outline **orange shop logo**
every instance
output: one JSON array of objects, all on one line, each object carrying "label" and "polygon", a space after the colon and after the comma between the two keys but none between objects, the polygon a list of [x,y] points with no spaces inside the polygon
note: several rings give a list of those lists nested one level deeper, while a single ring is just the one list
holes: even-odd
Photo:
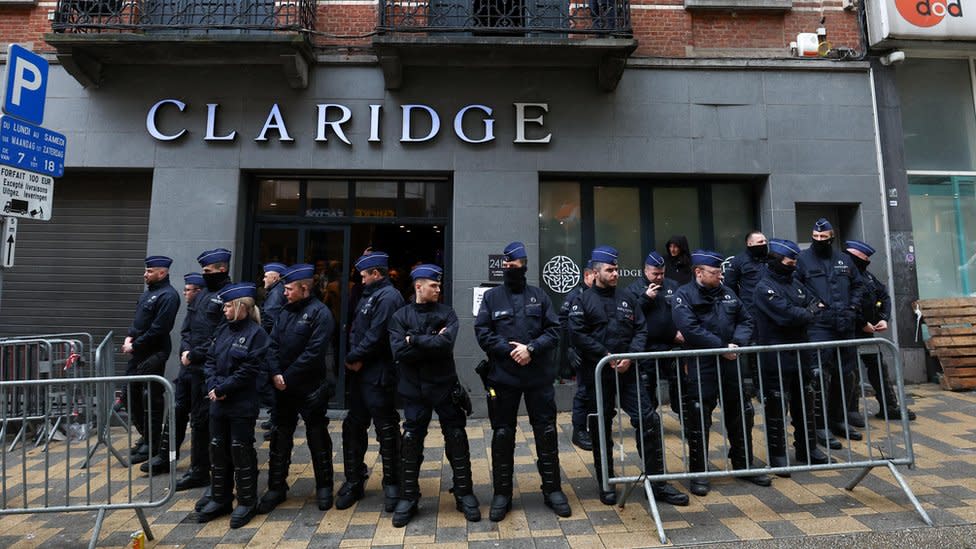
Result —
[{"label": "orange shop logo", "polygon": [[897,10],[903,19],[914,26],[926,28],[934,26],[941,22],[945,17],[963,17],[961,0],[894,0]]}]

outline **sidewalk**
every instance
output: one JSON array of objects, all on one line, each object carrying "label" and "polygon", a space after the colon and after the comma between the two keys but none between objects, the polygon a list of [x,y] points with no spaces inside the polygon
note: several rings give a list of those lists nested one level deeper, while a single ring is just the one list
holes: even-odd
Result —
[{"label": "sidewalk", "polygon": [[[418,516],[404,529],[395,529],[382,509],[377,446],[374,440],[365,459],[372,468],[366,498],[350,510],[319,512],[312,499],[314,480],[304,439],[296,440],[291,476],[290,499],[271,514],[258,516],[245,528],[230,531],[227,518],[203,525],[184,521],[202,490],[178,493],[166,507],[146,511],[157,541],[147,543],[148,547],[339,548],[401,546],[431,549],[460,547],[485,548],[616,548],[660,546],[642,491],[636,491],[624,510],[599,503],[590,454],[572,446],[569,414],[559,414],[561,458],[565,491],[573,508],[573,517],[560,519],[543,505],[527,417],[520,418],[516,452],[516,489],[513,508],[503,523],[487,521],[487,505],[491,497],[489,455],[490,431],[486,419],[468,422],[475,491],[482,504],[483,521],[466,524],[448,491],[450,475],[439,427],[432,424],[421,474],[422,499]],[[911,546],[976,547],[976,393],[948,393],[933,385],[909,386],[918,420],[911,424],[917,463],[915,470],[901,470],[937,528],[926,527],[887,469],[876,469],[850,493],[843,488],[854,471],[829,471],[775,479],[770,489],[735,480],[713,481],[713,491],[705,498],[692,497],[690,507],[660,506],[666,532],[674,545],[749,543],[745,547],[800,547]],[[0,519],[0,547],[87,547],[95,513],[11,515]],[[106,516],[99,547],[124,547],[140,525],[132,511],[117,511]],[[27,484],[43,481],[43,453],[32,449],[28,459],[37,460]],[[330,425],[336,445],[336,488],[341,483],[340,422]],[[260,491],[265,488],[266,441],[258,450],[262,469]],[[678,427],[668,411],[664,429],[673,438]],[[682,455],[668,451],[669,466],[678,467]],[[679,448],[675,437],[667,442],[669,449]],[[179,475],[188,465],[188,457],[179,463]],[[713,446],[712,461],[722,454]],[[628,457],[634,458],[631,442]]]}]

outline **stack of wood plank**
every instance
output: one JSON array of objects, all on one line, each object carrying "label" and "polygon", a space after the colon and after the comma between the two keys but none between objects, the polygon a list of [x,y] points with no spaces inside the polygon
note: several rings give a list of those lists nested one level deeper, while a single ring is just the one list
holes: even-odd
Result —
[{"label": "stack of wood plank", "polygon": [[947,390],[969,390],[976,389],[976,298],[947,298],[941,299],[918,300],[914,305],[921,310],[922,320],[927,326],[930,338],[925,341],[926,347],[931,355],[937,357],[943,370],[942,387]]}]

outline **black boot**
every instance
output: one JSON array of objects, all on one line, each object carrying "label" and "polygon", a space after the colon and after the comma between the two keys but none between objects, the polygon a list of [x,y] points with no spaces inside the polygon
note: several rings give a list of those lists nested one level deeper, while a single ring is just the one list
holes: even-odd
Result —
[{"label": "black boot", "polygon": [[[744,395],[739,402],[735,402],[736,399],[730,399],[733,410],[723,411],[725,416],[730,448],[728,455],[735,470],[751,469],[753,464],[752,434],[754,426],[754,411],[751,401]],[[767,487],[771,485],[771,478],[764,473],[760,473],[738,477],[743,480],[760,486]]]},{"label": "black boot", "polygon": [[[168,473],[170,471],[169,452],[169,427],[168,424],[163,427],[160,437],[159,449],[147,462],[140,464],[140,471],[148,474],[151,476]],[[177,450],[177,460],[179,460],[179,455]]]},{"label": "black boot", "polygon": [[194,509],[196,512],[200,512],[210,501],[212,496],[212,491],[210,486],[208,485],[207,489],[205,490],[203,495],[195,502]]},{"label": "black boot", "polygon": [[364,496],[364,486],[368,476],[366,467],[364,463],[364,457],[367,446],[367,429],[355,422],[351,421],[347,416],[343,423],[342,433],[343,445],[344,474],[345,480],[339,491],[335,501],[335,507],[340,510],[349,508]]},{"label": "black boot", "polygon": [[246,446],[235,442],[232,446],[232,453],[236,477],[237,507],[233,510],[230,520],[230,527],[234,529],[242,527],[247,524],[257,513],[257,462],[256,453],[253,446]]},{"label": "black boot", "polygon": [[444,429],[445,447],[445,452],[452,468],[453,478],[453,486],[451,490],[456,502],[456,509],[464,514],[467,521],[472,522],[477,522],[481,520],[480,504],[473,492],[473,485],[471,469],[469,444],[465,430],[461,427]]},{"label": "black boot", "polygon": [[211,463],[209,447],[210,441],[208,419],[204,418],[201,426],[199,421],[194,421],[191,432],[191,465],[188,473],[179,480],[176,486],[176,491],[181,491],[210,485],[210,475]]},{"label": "black boot", "polygon": [[[812,387],[805,387],[803,395],[806,399],[805,403],[798,402],[792,407],[797,409],[797,413],[793,418],[795,455],[797,464],[826,464],[831,462],[827,455],[822,452],[818,446],[817,426],[814,411],[815,406],[813,402],[815,393]],[[802,415],[801,409],[806,409],[806,417],[801,418],[796,416]]]},{"label": "black boot", "polygon": [[511,501],[513,489],[514,455],[515,432],[513,428],[504,426],[494,429],[491,448],[492,458],[492,474],[494,495],[490,506],[489,519],[494,522],[498,522],[504,519],[511,507]]},{"label": "black boot", "polygon": [[555,422],[533,427],[538,458],[537,465],[542,482],[541,489],[543,493],[545,505],[551,508],[559,517],[569,517],[572,513],[568,499],[561,489],[561,479],[559,465],[558,441]]},{"label": "black boot", "polygon": [[209,502],[197,513],[196,518],[198,523],[208,522],[232,511],[233,496],[231,492],[233,470],[227,458],[226,444],[230,442],[214,438],[210,445],[212,481],[211,486],[211,496]]},{"label": "black boot", "polygon": [[812,384],[808,390],[812,396],[813,406],[813,412],[815,427],[815,439],[819,444],[832,450],[840,450],[843,446],[830,432],[826,426],[826,422],[824,400],[824,396],[820,386],[820,378],[814,374],[811,382]]},{"label": "black boot", "polygon": [[398,474],[400,466],[400,437],[399,424],[392,422],[386,422],[377,428],[383,472],[384,507],[386,512],[393,512],[399,500],[399,485]]},{"label": "black boot", "polygon": [[176,491],[183,491],[195,488],[204,487],[210,485],[210,476],[208,472],[195,468],[191,467],[184,476],[179,479],[176,485]]},{"label": "black boot", "polygon": [[588,451],[592,450],[592,438],[587,430],[573,428],[572,440],[573,444],[581,449]]},{"label": "black boot", "polygon": [[[882,370],[883,375],[879,384],[882,391],[875,390],[876,399],[879,404],[879,411],[874,415],[878,419],[885,419],[886,415],[888,420],[902,420],[902,415],[898,397],[890,380],[888,375],[884,374],[885,370]],[[908,419],[913,422],[916,418],[916,414],[911,410],[906,407]]]},{"label": "black boot", "polygon": [[[660,419],[656,411],[644,420],[644,431],[641,435],[635,432],[638,448],[643,448],[645,473],[649,475],[661,474],[665,472],[665,461],[660,433]],[[659,481],[652,484],[653,494],[656,500],[661,501],[677,506],[687,506],[689,502],[688,496],[682,493],[665,481]]]},{"label": "black boot", "polygon": [[[617,496],[613,485],[608,486],[611,489],[604,491],[603,484],[601,445],[594,443],[592,450],[593,459],[600,500],[605,505],[615,505],[617,502]],[[614,471],[612,433],[608,425],[606,425],[604,443],[602,447],[606,449],[608,474],[611,478],[615,476]],[[588,417],[589,425],[589,430],[599,441],[599,418],[594,415]]]},{"label": "black boot", "polygon": [[269,450],[268,473],[268,489],[261,497],[256,510],[260,515],[269,513],[286,500],[288,488],[287,479],[290,463],[290,459],[293,447],[293,436],[283,432],[275,426],[271,431],[272,435]]},{"label": "black boot", "polygon": [[[784,394],[777,389],[768,392],[764,401],[766,432],[769,451],[769,465],[774,468],[789,466],[789,461],[787,455],[787,444],[785,424],[785,409],[783,405]],[[791,477],[791,473],[775,473],[778,477],[787,478]]]},{"label": "black boot", "polygon": [[415,431],[404,431],[402,438],[400,467],[399,476],[400,480],[399,493],[399,499],[395,507],[392,519],[393,526],[398,528],[406,526],[417,511],[417,505],[420,497],[419,482],[419,473],[423,458],[423,440]]},{"label": "black boot", "polygon": [[325,511],[333,507],[333,493],[334,471],[332,459],[333,444],[327,429],[327,424],[321,425],[306,426],[308,446],[310,450],[316,485],[316,502],[319,510]]},{"label": "black boot", "polygon": [[[683,408],[686,415],[685,422],[685,437],[688,447],[689,472],[706,472],[708,457],[708,439],[710,431],[711,421],[710,415],[703,418],[701,403],[687,397],[683,404]],[[689,485],[691,493],[697,496],[706,496],[710,490],[710,482],[706,477],[691,478]]]}]

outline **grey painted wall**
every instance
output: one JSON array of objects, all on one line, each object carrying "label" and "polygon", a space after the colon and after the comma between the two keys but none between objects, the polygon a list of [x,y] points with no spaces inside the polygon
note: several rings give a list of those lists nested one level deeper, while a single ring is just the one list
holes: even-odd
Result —
[{"label": "grey painted wall", "polygon": [[[308,90],[289,89],[276,69],[241,69],[113,67],[101,89],[85,91],[59,68],[54,67],[46,125],[68,134],[68,167],[99,168],[141,167],[155,170],[148,250],[174,255],[176,272],[193,269],[199,248],[223,245],[240,253],[243,216],[242,171],[437,173],[453,176],[453,301],[463,324],[456,355],[466,386],[480,387],[471,369],[481,356],[472,331],[471,288],[485,279],[487,257],[515,238],[525,241],[530,251],[530,279],[538,280],[538,179],[543,174],[639,176],[733,174],[768,176],[759,204],[763,231],[779,237],[796,238],[794,206],[797,202],[859,203],[859,234],[849,235],[880,243],[884,236],[870,88],[867,71],[628,69],[615,93],[598,92],[588,71],[467,71],[450,69],[412,72],[409,86],[395,93],[387,92],[377,67],[317,67]],[[452,122],[458,108],[476,102],[494,108],[496,141],[481,145],[464,144],[453,135]],[[441,116],[441,133],[430,143],[399,143],[401,104],[430,104]],[[545,129],[553,135],[548,145],[515,145],[513,101],[549,103]],[[316,103],[340,103],[352,109],[352,121],[346,128],[351,147],[330,134],[326,143],[315,143]],[[148,107],[162,98],[176,98],[189,104],[184,114],[166,106],[159,119],[162,130],[188,129],[187,135],[172,143],[157,142],[145,132]],[[274,102],[279,105],[294,142],[254,142]],[[238,130],[234,143],[204,143],[207,103],[219,103],[217,134]],[[382,143],[368,143],[370,103],[383,104]],[[465,126],[477,137],[480,124],[472,117]]]}]

